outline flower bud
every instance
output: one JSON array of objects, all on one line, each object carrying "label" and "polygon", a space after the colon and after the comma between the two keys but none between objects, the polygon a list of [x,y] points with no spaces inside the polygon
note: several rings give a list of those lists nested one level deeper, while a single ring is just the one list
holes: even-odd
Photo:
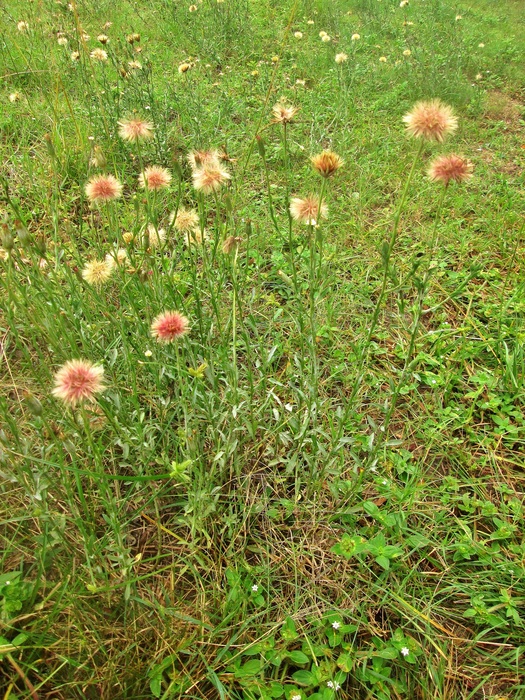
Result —
[{"label": "flower bud", "polygon": [[12,251],[14,247],[14,238],[12,234],[9,230],[6,224],[2,224],[2,246],[8,253]]},{"label": "flower bud", "polygon": [[31,242],[31,235],[26,227],[18,218],[15,222],[15,229],[20,243],[23,247],[27,247]]},{"label": "flower bud", "polygon": [[263,138],[259,135],[257,135],[256,138],[258,149],[260,154],[263,159],[265,158],[265,146]]},{"label": "flower bud", "polygon": [[33,394],[27,393],[25,397],[25,402],[28,409],[30,413],[36,417],[40,417],[43,412],[43,408],[41,403]]}]

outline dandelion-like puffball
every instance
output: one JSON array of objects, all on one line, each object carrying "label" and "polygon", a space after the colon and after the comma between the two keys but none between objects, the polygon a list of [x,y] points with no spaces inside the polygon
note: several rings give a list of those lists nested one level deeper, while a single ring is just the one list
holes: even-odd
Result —
[{"label": "dandelion-like puffball", "polygon": [[278,103],[273,106],[272,110],[274,117],[274,121],[285,124],[292,122],[294,118],[298,111],[298,108],[294,106],[288,106]]},{"label": "dandelion-like puffball", "polygon": [[173,212],[170,217],[170,224],[172,224],[176,230],[183,233],[190,232],[199,227],[199,218],[198,213],[194,210],[190,210],[180,207],[177,212],[176,217]]},{"label": "dandelion-like puffball", "polygon": [[348,60],[348,55],[344,52],[336,54],[335,58],[335,62],[338,64],[342,64]]},{"label": "dandelion-like puffball", "polygon": [[101,174],[93,177],[89,180],[85,187],[85,192],[90,202],[107,202],[121,197],[123,188],[122,184],[112,175]]},{"label": "dandelion-like puffball", "polygon": [[151,334],[158,342],[165,343],[170,343],[184,336],[189,330],[189,320],[177,311],[166,311],[156,316],[151,325]]},{"label": "dandelion-like puffball", "polygon": [[415,138],[422,138],[431,141],[443,142],[446,136],[456,130],[458,125],[458,119],[454,115],[451,107],[443,103],[438,99],[427,102],[423,101],[416,104],[411,111],[403,117],[409,135]]},{"label": "dandelion-like puffball", "polygon": [[319,198],[314,195],[310,195],[303,199],[299,198],[292,198],[290,204],[290,212],[293,219],[306,225],[316,226],[320,218],[327,218],[328,209],[327,205],[323,203],[320,208]]},{"label": "dandelion-like puffball", "polygon": [[147,227],[147,229],[143,235],[142,240],[143,246],[146,242],[146,237],[148,240],[148,247],[152,249],[161,247],[164,243],[166,239],[166,231],[162,228],[156,228],[151,222]]},{"label": "dandelion-like puffball", "polygon": [[126,265],[128,260],[128,256],[127,252],[124,248],[120,248],[117,250],[107,254],[105,258],[106,263],[113,267]]},{"label": "dandelion-like puffball", "polygon": [[131,119],[123,120],[118,122],[120,127],[119,132],[120,137],[124,140],[133,143],[150,140],[153,138],[153,124],[142,118],[139,117]]},{"label": "dandelion-like puffball", "polygon": [[172,179],[171,173],[166,169],[160,166],[150,166],[145,168],[144,172],[139,175],[139,187],[150,190],[160,190],[168,187]]},{"label": "dandelion-like puffball", "polygon": [[205,194],[211,194],[218,191],[231,177],[229,173],[223,166],[215,164],[196,169],[193,173],[193,185],[196,190],[201,191]]},{"label": "dandelion-like puffball", "polygon": [[90,52],[90,57],[95,60],[99,61],[104,62],[108,60],[108,55],[106,51],[100,48],[97,48]]},{"label": "dandelion-like puffball", "polygon": [[220,167],[221,162],[220,159],[220,152],[216,149],[211,149],[209,150],[198,150],[192,151],[188,154],[187,158],[193,172],[194,171],[204,167]]},{"label": "dandelion-like puffball", "polygon": [[461,156],[454,154],[439,156],[433,160],[429,167],[428,174],[429,178],[434,181],[440,181],[447,187],[452,180],[459,183],[466,181],[472,177],[473,164],[467,159]]},{"label": "dandelion-like puffball", "polygon": [[94,365],[88,361],[82,360],[72,360],[65,363],[61,369],[55,374],[55,384],[52,394],[63,401],[73,406],[81,402],[94,400],[96,394],[104,391],[103,379],[104,371],[102,366]]},{"label": "dandelion-like puffball", "polygon": [[92,260],[86,263],[82,271],[82,277],[87,283],[93,286],[100,286],[108,281],[112,274],[114,265],[106,259],[107,260]]}]

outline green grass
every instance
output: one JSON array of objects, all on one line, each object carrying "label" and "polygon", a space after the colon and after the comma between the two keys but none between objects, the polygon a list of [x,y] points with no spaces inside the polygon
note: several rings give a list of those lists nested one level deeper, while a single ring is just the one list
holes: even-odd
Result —
[{"label": "green grass", "polygon": [[[523,604],[525,600],[523,521],[525,418],[523,125],[525,22],[519,0],[412,0],[403,8],[394,0],[236,0],[191,2],[66,2],[5,0],[0,10],[0,215],[2,219],[0,275],[0,464],[2,504],[0,591],[0,697],[5,699],[154,698],[361,700],[517,700],[525,697]],[[443,144],[424,143],[403,202],[403,191],[419,145],[406,136],[402,118],[418,100],[438,97],[453,106],[460,128]],[[104,366],[106,388],[94,403],[71,409],[51,394],[57,369],[75,357]],[[330,214],[316,231],[289,221],[289,197],[321,192],[322,182],[308,158],[330,148],[346,161],[323,190]],[[233,179],[216,197],[200,197],[192,186],[189,150],[221,148]],[[425,176],[431,158],[453,151],[474,163],[473,179],[447,190],[440,214],[441,188]],[[125,185],[122,199],[106,208],[90,207],[83,188],[93,174],[111,172]],[[152,319],[168,308],[188,316],[192,331],[176,344],[160,345],[150,335]],[[187,247],[168,219],[178,206],[197,209],[209,240],[203,247]],[[102,287],[90,286],[81,275],[87,260],[102,259],[117,248],[126,248],[129,258]],[[154,140],[136,148],[118,137],[118,122],[135,113],[154,122]],[[148,198],[136,183],[144,164],[161,164],[174,174],[170,190]],[[282,100],[301,108],[286,130],[272,121],[272,106]],[[168,230],[165,246],[147,250],[142,231],[149,220]],[[242,238],[236,253],[224,254],[221,246],[229,235]],[[108,51],[106,63],[89,58],[96,47]],[[102,169],[91,162],[96,148],[106,162]],[[96,38],[103,31],[111,39],[103,48]],[[349,60],[337,65],[333,57],[343,51]]]}]

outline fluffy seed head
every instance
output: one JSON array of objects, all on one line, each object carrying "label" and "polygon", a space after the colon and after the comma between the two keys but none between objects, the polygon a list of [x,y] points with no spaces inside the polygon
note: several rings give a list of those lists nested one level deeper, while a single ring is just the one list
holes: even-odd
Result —
[{"label": "fluffy seed head", "polygon": [[194,170],[193,174],[193,184],[195,189],[201,191],[205,194],[211,194],[218,191],[231,177],[228,171],[222,166],[218,164],[214,164]]},{"label": "fluffy seed head", "polygon": [[411,111],[403,117],[409,135],[415,138],[423,138],[429,141],[443,142],[446,136],[456,130],[458,125],[458,119],[454,115],[451,107],[443,103],[438,99],[427,102],[423,101],[416,104]]},{"label": "fluffy seed head", "polygon": [[177,311],[165,311],[157,316],[153,321],[151,327],[151,334],[158,342],[165,343],[170,343],[185,335],[189,330],[189,320]]},{"label": "fluffy seed head", "polygon": [[184,244],[188,247],[193,246],[202,246],[209,240],[209,236],[206,230],[202,231],[199,227],[183,232],[183,240]]},{"label": "fluffy seed head", "polygon": [[351,37],[351,40],[354,41],[359,40],[361,38],[359,34],[358,33],[354,33]]},{"label": "fluffy seed head", "polygon": [[91,58],[98,61],[103,61],[101,62],[107,61],[108,57],[108,56],[107,52],[103,49],[99,48],[95,48],[97,49],[92,50],[90,54]]},{"label": "fluffy seed head", "polygon": [[200,150],[191,151],[188,155],[188,161],[192,170],[193,171],[209,166],[220,166],[220,152],[216,149],[211,149],[209,150]]},{"label": "fluffy seed head", "polygon": [[274,121],[277,123],[282,123],[284,124],[291,123],[298,111],[298,108],[294,106],[287,106],[280,103],[276,103],[272,109],[274,117]]},{"label": "fluffy seed head", "polygon": [[128,260],[128,256],[127,252],[124,248],[120,248],[117,250],[107,254],[105,258],[106,263],[112,267],[126,265]]},{"label": "fluffy seed head", "polygon": [[308,225],[317,226],[319,218],[326,218],[328,211],[327,205],[323,204],[319,207],[320,203],[318,198],[314,195],[310,195],[303,199],[299,198],[292,198],[290,204],[290,211],[292,218],[301,223]]},{"label": "fluffy seed head", "polygon": [[199,218],[198,213],[194,210],[188,210],[183,207],[180,207],[177,212],[176,217],[173,212],[170,217],[170,224],[172,224],[176,230],[183,233],[190,232],[197,228],[199,224]]},{"label": "fluffy seed head", "polygon": [[82,278],[89,284],[95,286],[100,286],[107,282],[113,271],[113,264],[107,260],[92,260],[86,263],[82,271]]},{"label": "fluffy seed head", "polygon": [[311,158],[311,162],[315,170],[323,177],[327,178],[331,176],[342,166],[344,162],[342,158],[332,151],[325,150],[321,153]]},{"label": "fluffy seed head", "polygon": [[120,127],[119,134],[123,140],[133,143],[150,140],[153,138],[153,124],[146,120],[138,117],[131,119],[123,120],[118,122]]},{"label": "fluffy seed head", "polygon": [[348,60],[348,55],[344,52],[336,54],[335,58],[335,62],[338,64],[342,64]]},{"label": "fluffy seed head", "polygon": [[157,248],[162,246],[166,238],[166,234],[164,228],[157,229],[151,222],[147,227],[147,235],[145,231],[142,237],[142,242],[144,246],[146,243],[146,239],[148,239],[148,247],[152,249]]},{"label": "fluffy seed head", "polygon": [[461,156],[454,154],[439,156],[432,161],[429,168],[428,173],[429,178],[434,181],[441,181],[447,187],[451,181],[460,182],[466,181],[472,177],[473,164],[467,159]]},{"label": "fluffy seed head", "polygon": [[172,178],[171,173],[166,169],[160,166],[152,166],[145,168],[144,172],[139,175],[139,183],[140,187],[150,190],[159,190],[168,187]]},{"label": "fluffy seed head", "polygon": [[19,32],[23,33],[28,31],[29,29],[29,24],[25,21],[19,21],[17,24],[17,28]]},{"label": "fluffy seed head", "polygon": [[75,62],[75,61],[79,61],[80,57],[80,52],[76,51],[73,51],[70,56],[71,60]]},{"label": "fluffy seed head", "polygon": [[97,39],[101,44],[106,45],[110,40],[108,36],[104,34],[101,34],[97,36]]},{"label": "fluffy seed head", "polygon": [[104,368],[84,360],[72,360],[65,363],[61,369],[55,375],[55,384],[52,394],[66,403],[72,406],[84,401],[90,401],[94,400],[96,394],[104,390],[103,380]]},{"label": "fluffy seed head", "polygon": [[114,176],[101,174],[93,177],[89,180],[85,187],[85,192],[90,202],[107,202],[121,197],[123,186]]},{"label": "fluffy seed head", "polygon": [[228,236],[225,240],[222,246],[223,252],[228,255],[235,251],[240,245],[243,239],[238,236]]}]

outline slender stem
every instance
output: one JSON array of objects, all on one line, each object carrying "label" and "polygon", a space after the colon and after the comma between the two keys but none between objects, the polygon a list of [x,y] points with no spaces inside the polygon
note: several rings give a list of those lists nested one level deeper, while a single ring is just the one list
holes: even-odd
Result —
[{"label": "slender stem", "polygon": [[369,353],[370,343],[376,328],[383,303],[386,296],[390,267],[390,259],[397,240],[400,219],[407,199],[408,191],[414,175],[416,167],[424,146],[424,141],[421,141],[417,150],[410,170],[403,189],[399,205],[394,217],[392,229],[389,240],[383,245],[383,276],[380,291],[375,306],[365,342],[358,356],[356,378],[350,395],[346,401],[346,405],[340,423],[338,438],[340,439],[344,431],[347,418],[353,408],[354,401],[361,386],[366,362]]},{"label": "slender stem", "polygon": [[416,308],[410,336],[409,344],[400,378],[395,388],[390,401],[390,405],[384,419],[382,427],[381,436],[377,440],[374,448],[371,452],[367,461],[369,467],[374,461],[379,449],[386,438],[390,422],[396,407],[400,392],[404,385],[411,365],[419,328],[422,316],[423,304],[432,272],[432,263],[438,236],[438,228],[441,218],[444,202],[448,187],[445,185],[442,189],[437,208],[429,251],[429,263],[420,284],[416,304]]}]

